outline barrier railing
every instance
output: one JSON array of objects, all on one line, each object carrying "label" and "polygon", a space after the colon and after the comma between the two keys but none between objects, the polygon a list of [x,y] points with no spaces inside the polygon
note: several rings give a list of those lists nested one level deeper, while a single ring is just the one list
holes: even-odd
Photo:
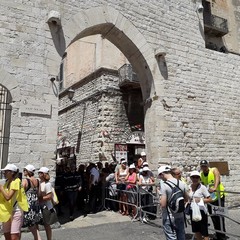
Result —
[{"label": "barrier railing", "polygon": [[[136,213],[131,220],[138,219],[143,223],[143,217],[147,215],[156,218],[161,218],[161,210],[159,202],[159,192],[156,186],[153,186],[153,191],[149,191],[145,189],[138,185],[134,185],[135,191],[121,190],[117,189],[116,184],[114,183],[105,189],[105,193],[104,208],[107,209],[106,202],[108,201],[112,201],[118,204],[125,204],[132,207],[136,207]],[[240,211],[240,204],[236,205],[231,205],[231,207],[227,201],[227,198],[231,198],[229,194],[237,195],[240,199],[240,192],[224,191],[226,195],[226,201],[228,204],[228,206],[222,206],[219,198],[218,197],[219,206],[214,205],[210,203],[208,206],[212,208],[212,214],[209,214],[209,217],[213,217],[215,216],[220,217],[220,230],[217,230],[209,226],[209,230],[212,234],[212,232],[217,232],[225,234],[229,236],[235,237],[236,239],[240,239],[240,234],[239,227],[240,223],[239,219]],[[134,201],[119,201],[119,194],[134,194]],[[224,224],[226,224],[226,229],[224,232]],[[220,192],[215,193],[219,196]],[[233,225],[233,224],[235,224],[235,229]],[[145,199],[147,196],[148,200]],[[228,227],[230,225],[231,229]],[[190,223],[190,221],[187,222]]]},{"label": "barrier railing", "polygon": [[[130,205],[133,208],[135,208],[136,212],[133,216],[133,220],[134,219],[138,216],[139,212],[139,207],[138,209],[139,201],[138,193],[137,188],[138,190],[137,185],[131,185],[133,186],[131,189],[131,190],[118,189],[116,183],[113,183],[111,184],[105,188],[105,195],[104,204],[104,208],[107,209],[110,207],[114,208],[114,210],[121,210],[122,205],[124,206],[126,205],[128,209]],[[118,207],[108,203],[111,202],[118,204]]]},{"label": "barrier railing", "polygon": [[[218,204],[216,204],[208,203],[209,217],[213,218],[217,217],[220,224],[219,229],[209,227],[209,230],[214,232],[223,234],[229,236],[235,237],[240,240],[240,233],[239,229],[240,223],[239,218],[240,208],[240,204],[234,205],[229,205],[229,201],[226,199],[230,199],[231,198],[230,194],[231,195],[235,196],[232,198],[236,198],[237,195],[240,200],[240,192],[226,191],[216,191],[217,199]],[[223,193],[225,199],[221,199],[222,193]],[[227,230],[230,225],[231,229]],[[235,232],[239,233],[239,234],[235,234],[234,232]]]},{"label": "barrier railing", "polygon": [[[104,208],[108,210],[108,202],[111,202],[118,203],[120,208],[122,203],[123,204],[135,208],[136,212],[133,216],[132,220],[136,220],[138,217],[141,222],[146,215],[150,216],[150,215],[156,218],[157,217],[161,217],[160,213],[159,196],[158,192],[155,186],[153,186],[154,191],[149,191],[138,185],[132,185],[133,187],[131,189],[127,190],[123,190],[117,189],[117,187],[116,183],[113,183],[106,187],[105,191]],[[120,196],[125,194],[127,196],[126,201],[122,201]],[[115,207],[116,211],[117,207]]]}]

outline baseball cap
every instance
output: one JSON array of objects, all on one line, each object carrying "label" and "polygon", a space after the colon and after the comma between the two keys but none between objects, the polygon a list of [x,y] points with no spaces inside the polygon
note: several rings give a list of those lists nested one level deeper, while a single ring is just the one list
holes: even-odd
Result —
[{"label": "baseball cap", "polygon": [[47,173],[49,173],[49,169],[46,167],[41,167],[38,172]]},{"label": "baseball cap", "polygon": [[143,165],[144,166],[148,166],[148,163],[147,162],[143,162],[142,166]]},{"label": "baseball cap", "polygon": [[29,164],[25,167],[23,168],[26,169],[28,171],[33,173],[35,171],[35,167],[33,165]]},{"label": "baseball cap", "polygon": [[158,168],[158,175],[164,172],[168,172],[171,171],[171,167],[167,165],[166,166],[162,166]]},{"label": "baseball cap", "polygon": [[146,167],[143,167],[142,171],[150,171],[149,167],[145,166]]},{"label": "baseball cap", "polygon": [[146,156],[146,153],[145,152],[141,152],[140,156],[141,155],[142,156]]},{"label": "baseball cap", "polygon": [[6,168],[1,169],[1,171],[9,170],[15,172],[19,171],[18,170],[17,166],[13,164],[8,164],[4,167]]},{"label": "baseball cap", "polygon": [[132,163],[129,167],[129,169],[135,169],[135,165],[133,164]]},{"label": "baseball cap", "polygon": [[200,173],[197,171],[193,171],[190,173],[190,177],[195,176],[199,176],[200,178]]},{"label": "baseball cap", "polygon": [[206,160],[203,160],[200,162],[200,166],[204,165],[208,165],[210,163]]}]

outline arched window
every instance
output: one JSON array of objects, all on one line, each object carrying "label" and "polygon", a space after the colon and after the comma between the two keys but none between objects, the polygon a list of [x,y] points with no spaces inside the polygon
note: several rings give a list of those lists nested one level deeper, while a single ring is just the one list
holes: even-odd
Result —
[{"label": "arched window", "polygon": [[4,86],[0,85],[0,160],[1,168],[5,166],[7,164],[8,158],[9,141],[10,133],[11,111],[12,108],[10,104],[11,100],[11,96],[10,93]]}]

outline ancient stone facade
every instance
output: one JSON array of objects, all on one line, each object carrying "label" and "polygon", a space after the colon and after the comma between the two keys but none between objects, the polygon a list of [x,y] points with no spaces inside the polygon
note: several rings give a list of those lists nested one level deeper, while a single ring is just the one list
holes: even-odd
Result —
[{"label": "ancient stone facade", "polygon": [[77,103],[68,104],[67,96],[63,97],[60,102],[59,121],[59,132],[62,132],[72,146],[75,146],[75,150],[78,162],[79,163],[86,163],[90,161],[94,162],[101,161],[113,161],[111,154],[114,154],[114,143],[122,143],[130,132],[130,128],[127,120],[122,97],[122,93],[118,87],[119,78],[117,72],[110,72],[106,69],[101,69],[93,75],[94,79],[89,78],[82,84],[77,89],[75,93],[77,96]]},{"label": "ancient stone facade", "polygon": [[62,1],[24,1],[18,2],[6,0],[2,0],[0,4],[1,21],[0,30],[1,73],[0,78],[0,84],[4,85],[11,93],[13,102],[10,134],[9,161],[17,163],[22,165],[30,161],[37,165],[51,165],[51,159],[56,148],[58,102],[56,88],[56,81],[51,83],[50,79],[58,75],[62,58],[68,46],[77,40],[90,35],[99,34],[113,43],[126,57],[132,65],[140,81],[145,111],[145,129],[146,145],[149,162],[156,167],[159,162],[181,165],[187,170],[196,169],[201,158],[213,161],[227,162],[229,167],[229,176],[223,176],[223,180],[228,190],[240,185],[239,168],[239,131],[240,124],[239,103],[239,66],[240,62],[239,53],[239,2],[234,0],[209,1],[212,7],[222,9],[211,13],[215,13],[223,11],[230,14],[222,14],[228,21],[228,33],[222,37],[221,41],[226,49],[222,52],[206,48],[204,26],[203,13],[196,8],[200,1],[196,0],[116,1],[109,0],[103,1],[96,0]]},{"label": "ancient stone facade", "polygon": [[[69,46],[62,61],[60,85],[62,88],[62,92],[59,96],[59,136],[58,159],[63,156],[67,157],[66,153],[69,149],[63,141],[67,141],[69,145],[76,148],[72,151],[76,153],[77,165],[91,161],[95,162],[102,161],[113,161],[120,160],[120,155],[128,158],[129,164],[139,157],[134,154],[139,147],[144,148],[144,141],[131,142],[131,137],[135,134],[144,136],[144,117],[142,99],[140,85],[136,75],[124,55],[112,43],[98,35],[94,35],[78,40]],[[116,154],[116,144],[130,144],[131,151],[126,151]],[[74,98],[69,100],[65,90],[69,87],[74,91]]]}]

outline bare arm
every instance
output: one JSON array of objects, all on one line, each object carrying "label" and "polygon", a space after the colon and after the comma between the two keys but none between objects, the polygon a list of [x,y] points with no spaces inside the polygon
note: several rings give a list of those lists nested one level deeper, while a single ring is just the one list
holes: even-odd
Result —
[{"label": "bare arm", "polygon": [[166,195],[162,195],[160,199],[160,204],[162,208],[166,208],[167,206],[167,196]]},{"label": "bare arm", "polygon": [[118,182],[118,178],[119,170],[115,172],[115,180],[117,184]]},{"label": "bare arm", "polygon": [[220,174],[217,168],[215,168],[213,169],[214,177],[214,187],[210,188],[209,191],[209,192],[213,192],[216,191],[217,188],[220,183]]},{"label": "bare arm", "polygon": [[25,191],[27,189],[28,185],[28,183],[26,179],[23,179],[22,181],[22,185]]},{"label": "bare arm", "polygon": [[11,189],[10,191],[6,192],[2,185],[0,185],[0,191],[6,200],[9,201],[13,196],[16,191],[17,190],[13,190]]},{"label": "bare arm", "polygon": [[210,197],[206,197],[208,198],[203,198],[203,202],[206,203],[211,203],[212,202],[212,198]]},{"label": "bare arm", "polygon": [[189,200],[189,195],[186,190],[184,193],[184,202],[188,202]]},{"label": "bare arm", "polygon": [[128,178],[130,174],[128,173],[126,177],[125,176],[125,181],[128,182]]},{"label": "bare arm", "polygon": [[50,200],[52,200],[52,192],[49,193],[44,196],[43,195],[39,196],[39,202]]}]

